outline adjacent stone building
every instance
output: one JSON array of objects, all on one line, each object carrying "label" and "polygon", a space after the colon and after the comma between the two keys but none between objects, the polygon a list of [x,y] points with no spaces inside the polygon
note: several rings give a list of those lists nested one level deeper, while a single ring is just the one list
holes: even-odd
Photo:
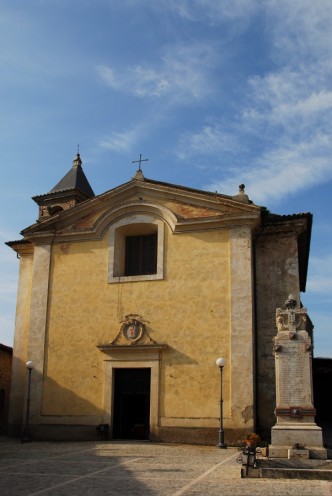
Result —
[{"label": "adjacent stone building", "polygon": [[0,343],[0,434],[4,434],[7,433],[8,414],[9,408],[9,403],[11,384],[12,358],[13,352],[13,348]]},{"label": "adjacent stone building", "polygon": [[30,415],[31,432],[34,437],[50,439],[89,439],[96,437],[96,425],[109,425],[109,437],[115,439],[137,439],[216,444],[218,436],[220,376],[216,361],[218,357],[226,358],[223,373],[223,424],[226,443],[238,443],[253,429],[268,437],[275,422],[275,377],[272,339],[275,335],[275,312],[291,292],[299,302],[301,292],[305,291],[312,217],[310,213],[281,216],[253,203],[240,185],[238,194],[230,195],[207,192],[145,178],[140,167],[131,180],[99,195],[95,195],[83,171],[81,159],[78,153],[69,172],[50,192],[33,198],[39,207],[39,221],[22,231],[23,239],[6,243],[19,255],[20,264],[10,417],[9,422],[12,435],[21,433],[26,391],[26,360],[32,360]]}]

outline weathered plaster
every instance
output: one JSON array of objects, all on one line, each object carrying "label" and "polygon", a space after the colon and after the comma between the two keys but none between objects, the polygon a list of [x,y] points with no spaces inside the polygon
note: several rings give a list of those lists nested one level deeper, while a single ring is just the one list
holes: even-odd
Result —
[{"label": "weathered plaster", "polygon": [[34,365],[33,371],[31,375],[31,395],[30,408],[31,422],[35,422],[40,415],[41,411],[44,365],[45,338],[47,321],[49,289],[49,273],[51,254],[51,245],[36,245],[34,251],[32,270],[30,316],[28,342],[27,347],[27,359],[32,361]]},{"label": "weathered plaster", "polygon": [[244,418],[242,413],[248,405],[254,405],[254,373],[253,352],[254,348],[253,315],[253,268],[252,245],[252,235],[249,227],[243,227],[230,230],[230,312],[231,316],[230,331],[230,341],[231,345],[230,354],[231,360],[230,369],[231,421],[233,426],[245,424],[249,430],[253,429],[254,419]]}]

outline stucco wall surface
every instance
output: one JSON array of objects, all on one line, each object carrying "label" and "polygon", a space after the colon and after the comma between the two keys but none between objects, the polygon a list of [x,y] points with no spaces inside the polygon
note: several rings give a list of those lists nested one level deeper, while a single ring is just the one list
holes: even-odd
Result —
[{"label": "stucco wall surface", "polygon": [[[61,244],[52,247],[48,323],[46,337],[47,343],[45,360],[42,411],[43,415],[102,415],[104,373],[103,367],[104,354],[95,346],[99,343],[111,342],[116,336],[127,314],[136,314],[141,316],[150,337],[158,343],[167,345],[161,359],[159,416],[164,419],[176,419],[171,422],[183,424],[183,419],[197,419],[198,425],[218,426],[219,398],[219,372],[214,362],[218,356],[229,356],[230,314],[229,238],[227,230],[190,234],[172,235],[169,229],[165,227],[164,280],[107,284],[108,258],[108,237],[106,233],[102,240]],[[225,366],[224,383],[225,399],[224,403],[225,417],[229,416],[229,372]]]}]

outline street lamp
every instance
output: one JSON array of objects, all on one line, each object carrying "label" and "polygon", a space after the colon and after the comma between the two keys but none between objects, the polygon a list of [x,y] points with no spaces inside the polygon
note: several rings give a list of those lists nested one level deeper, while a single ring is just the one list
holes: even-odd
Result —
[{"label": "street lamp", "polygon": [[223,449],[227,449],[227,444],[224,443],[223,419],[223,411],[222,407],[223,403],[222,388],[222,374],[223,368],[225,364],[225,359],[223,358],[218,358],[216,361],[216,365],[219,367],[220,371],[220,421],[219,438],[219,442],[217,446],[218,447]]},{"label": "street lamp", "polygon": [[31,441],[30,434],[29,417],[30,403],[30,395],[31,377],[31,373],[34,366],[33,362],[31,361],[27,361],[26,363],[26,367],[28,371],[28,382],[27,399],[26,412],[25,423],[23,432],[21,440],[22,443],[30,442]]}]

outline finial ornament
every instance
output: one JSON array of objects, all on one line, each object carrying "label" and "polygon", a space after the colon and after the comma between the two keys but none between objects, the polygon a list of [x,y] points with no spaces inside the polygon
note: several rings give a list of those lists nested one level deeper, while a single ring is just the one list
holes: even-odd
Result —
[{"label": "finial ornament", "polygon": [[[278,332],[278,336],[287,335],[287,339],[295,339],[299,336],[298,332],[302,333],[307,331],[307,312],[306,308],[299,306],[297,309],[297,302],[294,298],[292,294],[289,294],[288,298],[285,302],[286,309],[276,308],[276,325]],[[278,351],[275,347],[274,351]]]},{"label": "finial ornament", "polygon": [[80,155],[81,154],[77,153],[75,159],[73,161],[73,167],[80,167],[82,163],[82,161],[80,157]]},{"label": "finial ornament", "polygon": [[296,306],[297,303],[292,294],[289,294],[288,298],[285,303],[287,310],[293,310]]},{"label": "finial ornament", "polygon": [[141,162],[146,161],[148,161],[148,159],[142,159],[142,154],[140,154],[140,156],[139,160],[135,160],[131,162],[133,163],[137,163],[139,164],[139,168],[138,171],[141,171]]},{"label": "finial ornament", "polygon": [[240,184],[239,187],[239,194],[245,194],[245,186],[244,184]]}]

